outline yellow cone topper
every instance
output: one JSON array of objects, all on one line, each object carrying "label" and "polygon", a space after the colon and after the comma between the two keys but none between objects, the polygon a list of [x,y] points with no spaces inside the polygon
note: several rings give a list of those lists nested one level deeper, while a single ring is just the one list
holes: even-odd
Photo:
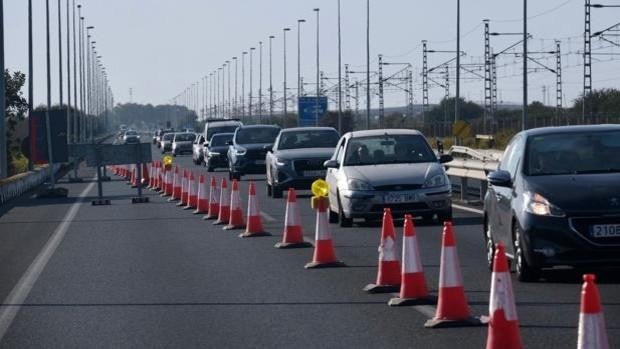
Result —
[{"label": "yellow cone topper", "polygon": [[162,162],[164,166],[166,169],[170,169],[172,165],[173,161],[173,158],[169,155],[167,155],[163,157]]},{"label": "yellow cone topper", "polygon": [[311,190],[314,196],[313,197],[311,201],[311,205],[314,210],[317,206],[317,201],[320,200],[327,200],[328,195],[329,191],[329,186],[327,182],[321,179],[317,179],[317,180],[313,182],[311,186]]}]

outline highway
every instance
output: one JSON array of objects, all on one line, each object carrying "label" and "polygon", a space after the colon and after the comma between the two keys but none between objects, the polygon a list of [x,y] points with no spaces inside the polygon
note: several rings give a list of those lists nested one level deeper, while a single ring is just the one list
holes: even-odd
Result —
[{"label": "highway", "polygon": [[[362,288],[376,279],[380,225],[356,225],[352,228],[331,227],[337,255],[348,267],[307,271],[303,265],[311,260],[312,249],[278,250],[273,247],[282,237],[285,200],[267,198],[263,176],[243,177],[241,193],[245,213],[249,180],[256,181],[263,223],[272,236],[243,239],[238,238],[239,231],[225,231],[189,211],[183,210],[151,191],[144,191],[151,203],[133,205],[130,199],[136,192],[118,177],[104,184],[104,195],[112,200],[111,206],[91,206],[90,202],[96,195],[92,169],[80,169],[84,183],[67,183],[66,177],[58,181],[71,192],[68,199],[36,200],[25,194],[0,210],[0,297],[4,300],[0,310],[0,348],[53,347],[171,347],[194,348],[216,347],[321,348],[365,347],[388,348],[482,348],[486,341],[487,327],[440,329],[425,329],[423,323],[434,314],[434,306],[391,308],[386,306],[391,294],[366,294]],[[520,283],[512,277],[523,341],[527,348],[568,348],[576,346],[581,280],[577,273],[565,271],[545,274],[545,280],[537,283]],[[455,209],[454,223],[466,292],[473,315],[488,315],[490,273],[486,267],[481,218],[477,208],[467,210]],[[433,294],[437,292],[442,227],[435,225],[419,225],[417,234],[428,286]],[[612,273],[603,274],[599,284],[611,347],[620,347],[620,279]],[[315,213],[310,209],[309,192],[299,192],[304,235],[310,240],[314,236]],[[175,157],[175,163],[198,174],[208,174],[205,168],[192,165],[191,156]],[[154,148],[153,159],[161,159],[161,154]],[[215,172],[217,178],[227,177],[227,172]],[[397,225],[398,237],[402,238],[402,228]]]}]

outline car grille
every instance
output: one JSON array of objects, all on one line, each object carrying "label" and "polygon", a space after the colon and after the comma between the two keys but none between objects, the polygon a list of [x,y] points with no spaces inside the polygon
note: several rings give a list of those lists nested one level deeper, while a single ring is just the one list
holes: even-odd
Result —
[{"label": "car grille", "polygon": [[375,190],[382,191],[404,191],[417,190],[422,188],[422,184],[401,184],[399,185],[391,185],[375,186]]},{"label": "car grille", "polygon": [[620,237],[593,237],[590,233],[590,229],[592,225],[596,225],[615,224],[620,225],[620,215],[616,216],[610,217],[599,217],[577,218],[571,218],[570,223],[573,229],[574,230],[585,239],[595,244],[600,245],[606,245],[613,246],[620,245]]},{"label": "car grille", "polygon": [[266,157],[267,151],[265,150],[248,150],[246,154],[246,158],[250,160],[264,160]]},{"label": "car grille", "polygon": [[389,208],[393,211],[412,213],[419,210],[425,210],[429,208],[427,204],[423,202],[417,202],[413,203],[392,204],[386,205],[373,205],[371,208],[371,212],[383,212],[383,208]]},{"label": "car grille", "polygon": [[298,175],[303,175],[303,171],[312,171],[325,170],[323,163],[328,159],[304,159],[302,160],[295,160],[293,163],[294,168]]}]

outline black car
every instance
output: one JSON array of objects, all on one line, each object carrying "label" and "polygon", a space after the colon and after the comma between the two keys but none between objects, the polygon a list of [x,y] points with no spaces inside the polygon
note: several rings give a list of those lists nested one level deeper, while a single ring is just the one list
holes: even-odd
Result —
[{"label": "black car", "polygon": [[277,136],[280,131],[280,127],[269,125],[253,125],[251,126],[241,126],[236,129],[232,141],[229,142],[229,147],[227,155],[228,159],[229,175],[229,179],[240,179],[243,175],[250,174],[265,174],[265,160],[267,152],[271,149]]},{"label": "black car", "polygon": [[495,243],[502,242],[506,247],[507,254],[513,259],[518,278],[522,281],[534,281],[538,279],[542,268],[565,266],[582,269],[620,267],[620,125],[593,125],[589,126],[573,126],[533,129],[521,132],[513,138],[506,149],[498,170],[488,174],[489,189],[485,195],[484,222],[488,264],[492,263]]},{"label": "black car", "polygon": [[234,133],[220,133],[212,136],[209,142],[209,144],[205,151],[204,158],[204,163],[207,168],[207,172],[211,172],[218,168],[228,168],[228,160],[227,155],[228,147],[228,143],[232,141]]}]

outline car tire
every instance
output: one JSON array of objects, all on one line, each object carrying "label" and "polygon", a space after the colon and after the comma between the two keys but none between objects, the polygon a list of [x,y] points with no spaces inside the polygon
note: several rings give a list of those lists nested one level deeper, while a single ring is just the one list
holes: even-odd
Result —
[{"label": "car tire", "polygon": [[514,262],[515,270],[517,275],[517,279],[522,282],[534,282],[539,280],[541,274],[541,270],[537,268],[530,266],[525,257],[522,240],[523,241],[521,228],[519,226],[517,222],[514,222],[513,227],[513,236],[514,258]]},{"label": "car tire", "polygon": [[495,245],[493,240],[492,233],[487,221],[487,219],[485,216],[485,221],[483,226],[486,250],[487,264],[490,271],[494,270],[493,269],[493,265],[495,252]]},{"label": "car tire", "polygon": [[275,198],[282,198],[283,196],[283,189],[280,187],[274,185],[273,187],[272,185],[272,197]]},{"label": "car tire", "polygon": [[351,218],[346,217],[346,216],[342,208],[341,202],[338,194],[338,219],[340,227],[346,228],[351,227],[353,223],[353,219]]},{"label": "car tire", "polygon": [[207,172],[213,172],[214,170],[214,168],[209,166],[205,166],[207,167]]},{"label": "car tire", "polygon": [[268,183],[266,183],[266,192],[268,197],[272,197],[272,186]]}]

